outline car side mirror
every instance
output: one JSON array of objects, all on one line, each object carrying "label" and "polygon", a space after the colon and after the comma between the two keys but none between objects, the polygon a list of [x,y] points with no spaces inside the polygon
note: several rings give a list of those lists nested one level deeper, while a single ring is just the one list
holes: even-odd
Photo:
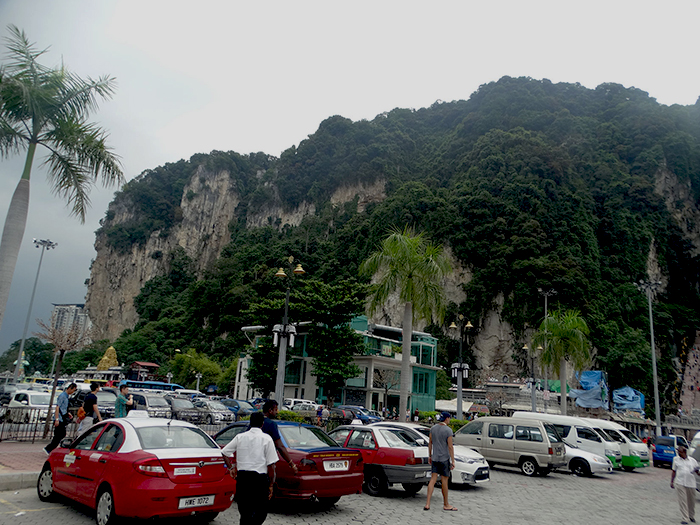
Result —
[{"label": "car side mirror", "polygon": [[22,400],[20,403],[23,405],[28,405],[28,401],[26,400]]},{"label": "car side mirror", "polygon": [[73,440],[70,438],[64,438],[60,443],[60,447],[63,448],[70,448],[70,446]]},{"label": "car side mirror", "polygon": [[420,438],[416,441],[418,445],[423,446],[427,446],[427,444],[428,444],[426,440],[422,438]]}]

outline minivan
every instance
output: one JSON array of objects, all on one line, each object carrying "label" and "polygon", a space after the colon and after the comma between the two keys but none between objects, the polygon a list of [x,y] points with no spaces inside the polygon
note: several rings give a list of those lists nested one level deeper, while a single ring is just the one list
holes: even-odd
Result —
[{"label": "minivan", "polygon": [[648,467],[650,462],[649,459],[649,451],[647,445],[643,443],[639,437],[622,425],[618,423],[606,420],[589,418],[581,418],[600,427],[609,435],[618,442],[622,455],[621,465],[624,470],[630,472],[639,467]]},{"label": "minivan", "polygon": [[580,418],[555,414],[550,414],[530,412],[515,412],[512,416],[545,421],[553,425],[565,442],[575,445],[582,449],[608,458],[615,469],[620,468],[622,456],[619,444],[603,430]]},{"label": "minivan", "polygon": [[537,420],[513,417],[493,417],[487,416],[472,421],[457,431],[454,436],[454,443],[466,446],[481,454],[491,464],[500,464],[519,467],[526,476],[540,475],[545,476],[552,470],[567,465],[564,444],[553,425]]}]

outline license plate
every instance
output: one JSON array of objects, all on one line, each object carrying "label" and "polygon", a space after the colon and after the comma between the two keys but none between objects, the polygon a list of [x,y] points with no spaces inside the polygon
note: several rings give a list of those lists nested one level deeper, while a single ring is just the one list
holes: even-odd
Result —
[{"label": "license plate", "polygon": [[561,452],[562,454],[561,450],[557,450],[556,453],[557,456],[561,456]]},{"label": "license plate", "polygon": [[208,495],[206,496],[193,497],[185,498],[180,498],[178,508],[179,509],[198,507],[209,506],[214,505],[215,495]]},{"label": "license plate", "polygon": [[185,468],[175,468],[174,470],[174,474],[175,476],[180,475],[191,475],[196,474],[196,467],[187,467]]},{"label": "license plate", "polygon": [[343,460],[341,461],[324,461],[324,469],[327,471],[347,471],[349,468],[349,464],[350,464],[349,460]]}]

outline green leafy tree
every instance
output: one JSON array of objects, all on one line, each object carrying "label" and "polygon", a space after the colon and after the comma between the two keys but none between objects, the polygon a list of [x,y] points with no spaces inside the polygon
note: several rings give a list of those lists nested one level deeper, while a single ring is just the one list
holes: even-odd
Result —
[{"label": "green leafy tree", "polygon": [[222,370],[220,364],[214,361],[208,356],[193,349],[190,349],[175,356],[171,363],[171,370],[173,374],[173,382],[177,383],[187,388],[195,388],[197,384],[196,373],[202,373],[199,384],[201,390],[212,384],[218,384],[222,375]]},{"label": "green leafy tree", "polygon": [[571,362],[575,370],[579,371],[590,362],[590,354],[589,329],[586,322],[576,310],[556,310],[549,313],[546,319],[544,319],[538,331],[533,338],[533,345],[543,345],[542,361],[547,366],[559,364],[558,376],[561,382],[561,413],[566,416],[567,410],[566,402],[567,382],[567,361]]},{"label": "green leafy tree", "polygon": [[437,370],[436,385],[436,400],[450,400],[456,397],[451,391],[452,383],[447,373],[444,369]]},{"label": "green leafy tree", "polygon": [[251,359],[249,368],[247,370],[247,380],[251,384],[253,389],[257,392],[264,398],[269,398],[270,394],[275,388],[278,352],[278,347],[272,344],[272,339],[260,339],[257,346],[250,351],[248,355]]},{"label": "green leafy tree", "polygon": [[107,77],[84,80],[69,72],[64,66],[49,69],[36,61],[45,51],[38,51],[28,40],[24,32],[12,25],[8,27],[11,36],[6,39],[9,60],[0,70],[0,157],[6,157],[26,148],[25,167],[10,203],[0,244],[0,326],[4,315],[12,279],[26,224],[29,202],[30,176],[37,146],[41,145],[49,151],[45,161],[54,193],[65,199],[75,215],[83,222],[89,202],[89,189],[99,178],[106,185],[122,183],[123,175],[116,157],[106,146],[105,132],[87,120],[91,111],[97,109],[97,98],[107,99],[113,94],[114,79]]},{"label": "green leafy tree", "polygon": [[418,318],[430,321],[434,318],[442,322],[444,307],[442,280],[450,270],[450,264],[441,247],[430,243],[424,235],[405,227],[403,231],[395,230],[382,241],[380,249],[363,262],[360,268],[361,273],[377,280],[370,288],[370,311],[374,313],[385,304],[392,294],[397,293],[404,306],[402,333],[402,356],[400,402],[400,418],[405,417],[412,378],[410,360],[413,321]]}]

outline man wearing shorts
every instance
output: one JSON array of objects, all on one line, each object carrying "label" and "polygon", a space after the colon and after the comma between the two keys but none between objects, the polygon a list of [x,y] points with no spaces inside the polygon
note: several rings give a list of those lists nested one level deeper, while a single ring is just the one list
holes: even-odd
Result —
[{"label": "man wearing shorts", "polygon": [[447,412],[442,412],[440,422],[432,427],[430,433],[430,437],[428,446],[429,450],[429,461],[432,466],[432,473],[427,492],[427,500],[424,510],[429,510],[432,494],[439,475],[441,476],[441,486],[444,503],[443,510],[448,511],[457,511],[458,509],[450,505],[448,501],[448,486],[450,471],[455,468],[455,464],[453,444],[453,433],[449,423],[451,415]]}]

